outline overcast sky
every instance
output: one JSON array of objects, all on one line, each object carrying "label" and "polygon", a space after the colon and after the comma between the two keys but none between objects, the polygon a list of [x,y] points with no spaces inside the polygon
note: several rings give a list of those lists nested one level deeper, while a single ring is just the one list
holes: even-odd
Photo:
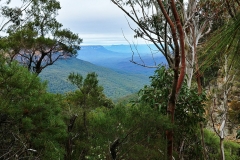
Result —
[{"label": "overcast sky", "polygon": [[125,44],[129,43],[124,39],[123,33],[130,42],[134,41],[134,43],[144,43],[143,41],[134,39],[133,37],[134,33],[129,27],[125,16],[123,12],[115,5],[109,0],[59,0],[62,8],[59,12],[58,21],[62,23],[64,28],[68,28],[75,33],[78,33],[81,38],[83,38],[83,45],[88,45],[97,44],[102,45],[107,44],[105,45],[118,44]]}]

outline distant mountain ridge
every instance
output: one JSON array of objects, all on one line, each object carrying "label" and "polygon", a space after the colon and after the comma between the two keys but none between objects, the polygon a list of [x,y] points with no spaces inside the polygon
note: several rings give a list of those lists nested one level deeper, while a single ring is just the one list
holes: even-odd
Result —
[{"label": "distant mountain ridge", "polygon": [[100,61],[100,60],[116,58],[121,58],[125,57],[125,58],[130,56],[131,54],[127,52],[124,53],[116,52],[108,50],[102,46],[98,45],[93,45],[89,46],[83,46],[82,45],[81,50],[78,51],[78,54],[77,58],[91,62]]},{"label": "distant mountain ridge", "polygon": [[150,53],[154,53],[155,55],[158,51],[159,52],[155,45],[153,44],[140,44],[136,45],[132,44],[133,45],[104,45],[103,47],[108,50],[121,53],[130,53],[134,52],[137,53],[137,52],[141,54]]},{"label": "distant mountain ridge", "polygon": [[[144,85],[149,84],[149,76],[153,75],[156,68],[145,68],[141,66],[131,63],[130,61],[132,58],[132,54],[130,46],[126,45],[100,46],[102,45],[92,45],[90,46],[82,46],[80,51],[78,51],[78,55],[76,58],[60,59],[53,65],[44,70],[40,75],[41,78],[48,81],[49,91],[56,93],[63,93],[74,90],[77,88],[69,83],[67,80],[68,75],[72,72],[79,73],[85,77],[87,73],[94,72],[98,74],[99,83],[104,87],[104,91],[107,96],[113,99],[115,99],[129,95],[138,92]],[[153,54],[154,49],[149,49],[150,46],[142,45],[137,49],[137,53],[134,54],[134,60],[138,63],[144,64],[150,66],[154,66],[160,64],[166,65],[166,60],[160,53],[156,53],[153,58]],[[141,58],[137,55],[141,53]]]},{"label": "distant mountain ridge", "polygon": [[[80,52],[79,50],[77,58],[80,59],[90,62],[94,64],[102,66],[113,69],[116,71],[121,72],[126,72],[132,74],[144,74],[149,76],[153,74],[155,69],[156,68],[145,68],[139,65],[131,63],[130,60],[133,60],[132,59],[137,63],[148,66],[156,66],[160,64],[164,65],[167,63],[164,57],[157,50],[153,45],[144,45],[132,46],[132,48],[128,45],[120,45],[104,46],[94,45],[92,46],[82,46]],[[133,54],[134,51],[134,56]]]}]

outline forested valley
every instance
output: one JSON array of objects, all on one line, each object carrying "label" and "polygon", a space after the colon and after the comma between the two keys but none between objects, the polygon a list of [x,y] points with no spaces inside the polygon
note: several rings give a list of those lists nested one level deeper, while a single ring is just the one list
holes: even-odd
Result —
[{"label": "forested valley", "polygon": [[[240,160],[240,86],[239,82],[240,38],[240,0],[207,1],[203,0],[196,1],[190,0],[111,0],[126,16],[136,24],[138,28],[132,28],[136,38],[144,39],[164,56],[166,64],[153,63],[150,65],[144,62],[144,56],[136,50],[132,52],[141,60],[133,56],[129,63],[154,70],[148,81],[141,81],[143,75],[131,74],[121,77],[110,69],[98,67],[100,75],[88,68],[94,68],[93,64],[75,58],[81,47],[82,40],[79,35],[64,27],[56,18],[58,12],[61,8],[59,0],[22,0],[21,7],[11,7],[11,0],[1,0],[1,15],[5,20],[0,25],[1,36],[0,43],[0,160],[40,159],[47,160],[98,160],[102,159],[113,160]],[[102,76],[109,79],[105,88],[100,83]],[[56,85],[62,92],[49,88]],[[118,89],[116,97],[111,97],[112,92]],[[111,80],[120,84],[111,88],[113,84]],[[157,59],[157,55],[153,54],[152,60]],[[59,74],[57,81],[53,74]],[[135,87],[143,84],[140,90]],[[134,48],[135,44],[128,44]],[[81,69],[86,70],[80,74]],[[129,91],[133,93],[128,96]]]}]

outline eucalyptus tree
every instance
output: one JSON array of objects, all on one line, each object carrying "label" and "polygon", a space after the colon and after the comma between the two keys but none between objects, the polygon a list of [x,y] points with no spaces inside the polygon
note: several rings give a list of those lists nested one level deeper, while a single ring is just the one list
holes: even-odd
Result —
[{"label": "eucalyptus tree", "polygon": [[[176,104],[177,97],[183,83],[185,74],[185,58],[184,41],[184,36],[183,27],[180,20],[180,14],[178,13],[176,4],[174,0],[171,0],[169,4],[168,3],[164,3],[160,0],[156,1],[149,1],[127,0],[121,1],[111,0],[115,4],[127,14],[139,27],[139,29],[135,30],[137,36],[145,39],[155,44],[156,47],[161,51],[167,50],[168,51],[163,53],[174,72],[174,77],[173,81],[172,88],[168,101],[168,105],[167,110],[169,117],[172,123],[174,123],[174,115]],[[172,159],[173,155],[173,130],[166,131],[166,137],[168,142],[167,149],[168,160]],[[129,12],[124,8],[125,5],[129,6],[133,11]],[[138,10],[135,5],[141,6],[139,10]],[[164,30],[167,26],[170,32],[167,32],[167,29]],[[160,25],[162,20],[165,25]],[[148,12],[149,10],[152,14],[149,16]],[[158,15],[159,11],[161,11],[161,16]],[[163,30],[163,34],[158,31],[162,31]],[[182,65],[180,68],[180,60]],[[172,51],[168,48],[171,47]],[[159,29],[160,26],[162,29]]]},{"label": "eucalyptus tree", "polygon": [[[200,143],[195,145],[195,149],[192,148],[191,145],[195,143],[201,139],[199,136],[199,130],[198,123],[205,121],[204,114],[204,109],[205,105],[203,103],[206,99],[206,94],[204,93],[198,94],[196,87],[189,89],[187,85],[186,81],[185,81],[179,94],[178,99],[176,103],[175,117],[174,130],[175,135],[174,142],[174,152],[177,153],[179,159],[195,159],[200,151],[204,150]],[[171,92],[171,84],[173,80],[173,73],[171,69],[166,69],[165,67],[161,67],[156,70],[154,75],[150,77],[151,81],[150,85],[144,87],[139,93],[139,98],[138,103],[142,103],[149,106],[155,110],[160,112],[159,116],[163,115],[167,115],[167,103],[166,98],[167,99]],[[205,157],[202,155],[197,157],[202,159]],[[195,150],[197,147],[197,151]]]},{"label": "eucalyptus tree", "polygon": [[[157,47],[158,51],[152,50],[153,54],[160,52],[165,56],[169,66],[173,67],[174,66],[173,55],[174,46],[172,36],[173,35],[169,34],[170,31],[170,27],[167,22],[163,14],[160,9],[157,1],[149,0],[122,0],[118,1],[116,0],[112,0],[112,2],[120,8],[130,19],[131,20],[137,24],[138,28],[133,28],[129,26],[135,33],[135,38],[140,38],[144,39],[147,43],[153,43]],[[141,65],[145,67],[149,67],[143,63],[139,65]],[[136,63],[133,58],[131,61]],[[158,64],[152,67],[157,67]],[[167,9],[169,10],[169,6]]]},{"label": "eucalyptus tree", "polygon": [[[220,68],[221,72],[218,76],[224,77],[220,81],[218,77],[217,80],[216,80],[218,84],[217,86],[214,86],[212,93],[212,101],[213,101],[211,106],[210,115],[213,129],[218,136],[220,141],[220,150],[221,160],[225,160],[224,141],[226,134],[227,133],[225,133],[228,120],[228,114],[230,106],[229,105],[229,100],[233,85],[233,81],[237,72],[235,68],[235,73],[231,73],[234,72],[233,66],[228,64],[230,62],[226,54],[224,57],[223,63],[224,63],[222,68]],[[220,100],[218,95],[222,95],[222,103],[218,103]],[[217,123],[218,124],[220,125],[218,127]]]},{"label": "eucalyptus tree", "polygon": [[[177,98],[186,72],[187,75],[187,83],[189,88],[191,87],[194,70],[197,74],[198,90],[201,95],[200,71],[199,73],[197,50],[197,46],[202,38],[206,35],[211,32],[213,20],[218,14],[222,12],[224,2],[220,1],[219,2],[211,1],[198,1],[190,0],[186,1],[160,0],[119,0],[121,1],[113,0],[111,1],[116,5],[133,21],[137,24],[138,28],[132,30],[136,33],[135,38],[142,38],[146,40],[146,42],[155,44],[159,52],[161,52],[165,57],[168,63],[169,67],[175,71],[172,88],[172,91],[168,100],[168,111],[173,123],[174,121],[174,114]],[[168,152],[168,158],[172,159],[173,134],[170,130],[167,135],[169,145]],[[144,64],[138,64],[145,67],[149,67]],[[133,59],[132,62],[136,63]]]},{"label": "eucalyptus tree", "polygon": [[[225,9],[224,7],[225,1],[201,1],[189,0],[185,1],[181,0],[182,1],[176,1],[177,11],[179,15],[183,29],[184,33],[185,51],[186,66],[186,70],[188,85],[190,88],[192,81],[194,73],[199,73],[196,75],[200,75],[198,68],[198,57],[197,46],[203,41],[205,36],[211,32],[216,23],[218,19],[221,19]],[[169,67],[174,68],[174,55],[175,45],[173,39],[173,34],[171,30],[171,26],[166,19],[158,3],[158,0],[112,0],[112,2],[120,8],[131,20],[137,24],[138,28],[133,28],[130,26],[135,33],[135,38],[140,38],[144,39],[148,43],[153,43],[157,47],[158,51],[152,51],[153,55],[157,52],[162,53],[165,57],[168,63]],[[171,0],[161,0],[161,1],[166,9],[168,16],[173,20],[174,16],[170,9]],[[155,67],[153,66],[148,66],[143,63],[141,65],[145,67]],[[137,63],[133,58],[131,62]],[[199,84],[199,92],[201,92],[201,87]],[[154,65],[157,69],[158,64]],[[193,71],[196,70],[197,72]]]},{"label": "eucalyptus tree", "polygon": [[29,17],[27,21],[20,26],[15,24],[11,25],[7,30],[8,36],[1,39],[2,43],[5,48],[5,51],[8,51],[10,60],[14,59],[19,61],[19,62],[27,67],[29,71],[39,74],[44,68],[52,64],[60,58],[64,57],[64,58],[75,55],[80,48],[80,44],[83,40],[76,34],[75,34],[68,29],[63,29],[61,24],[56,20],[57,12],[60,8],[60,2],[56,0],[37,0],[32,2],[32,4],[25,11],[25,16]]}]

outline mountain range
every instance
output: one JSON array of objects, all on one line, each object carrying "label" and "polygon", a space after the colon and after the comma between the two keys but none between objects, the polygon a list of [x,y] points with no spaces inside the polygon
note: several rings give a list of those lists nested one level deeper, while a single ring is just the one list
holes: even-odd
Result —
[{"label": "mountain range", "polygon": [[[82,46],[79,52],[77,57],[72,57],[64,59],[60,59],[52,65],[46,68],[40,75],[41,79],[48,81],[49,91],[55,93],[64,93],[78,89],[76,87],[70,84],[67,80],[68,75],[72,72],[79,73],[85,77],[87,73],[94,72],[98,73],[99,84],[104,87],[104,93],[110,98],[114,100],[124,96],[136,93],[147,84],[149,84],[149,76],[153,75],[155,68],[145,68],[130,62],[131,54],[125,45],[119,46],[99,46]],[[151,54],[139,50],[143,56],[140,58],[144,59],[146,64],[153,64]],[[165,59],[161,56],[155,56],[155,60],[159,63],[165,64]],[[124,48],[120,51],[119,50],[120,48]]]},{"label": "mountain range", "polygon": [[[152,45],[151,46],[147,45],[139,45],[135,46],[123,45],[101,46],[98,46],[97,45],[93,46],[82,46],[78,53],[77,59],[81,59],[90,62],[97,65],[105,67],[110,68],[116,71],[125,72],[132,74],[143,74],[149,76],[153,74],[156,68],[151,68],[157,66],[160,64],[164,65],[167,63],[165,59],[161,53],[159,53],[157,49]],[[135,64],[129,61],[133,61],[137,63],[138,64]],[[140,65],[144,65],[149,67],[144,67]]]}]

